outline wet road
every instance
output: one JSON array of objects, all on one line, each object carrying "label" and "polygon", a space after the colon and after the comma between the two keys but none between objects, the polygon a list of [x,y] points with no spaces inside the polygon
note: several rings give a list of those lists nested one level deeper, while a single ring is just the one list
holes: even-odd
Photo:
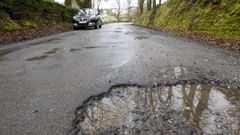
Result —
[{"label": "wet road", "polygon": [[125,23],[109,24],[98,30],[82,30],[69,32],[49,37],[48,38],[25,42],[20,45],[13,45],[9,48],[0,48],[0,128],[1,134],[7,135],[18,134],[66,134],[71,127],[71,123],[74,118],[74,110],[84,102],[88,97],[108,91],[111,86],[122,83],[127,84],[135,84],[148,85],[162,83],[171,83],[185,80],[208,81],[231,87],[236,90],[240,90],[240,55],[221,49],[212,47],[183,38],[176,37],[171,35],[135,26]]}]

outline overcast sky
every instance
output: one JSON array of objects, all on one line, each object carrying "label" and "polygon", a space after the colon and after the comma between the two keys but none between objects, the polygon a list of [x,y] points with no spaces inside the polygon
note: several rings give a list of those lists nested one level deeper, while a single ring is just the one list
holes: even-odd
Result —
[{"label": "overcast sky", "polygon": [[[107,1],[102,0],[102,3],[100,7],[104,9],[107,8],[113,8],[117,6],[115,0],[105,0]],[[122,0],[123,9],[124,8],[128,7],[127,6],[127,4],[126,0]],[[137,1],[139,0],[132,0],[133,2],[133,4],[131,5],[137,6]],[[65,0],[55,0],[55,1],[60,3],[64,3]],[[167,0],[163,0],[161,1],[165,1]]]}]

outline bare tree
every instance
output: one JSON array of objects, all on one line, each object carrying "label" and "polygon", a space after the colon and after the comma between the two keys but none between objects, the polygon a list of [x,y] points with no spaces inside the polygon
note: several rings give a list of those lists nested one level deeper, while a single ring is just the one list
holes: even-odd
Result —
[{"label": "bare tree", "polygon": [[92,8],[95,8],[95,0],[92,0]]},{"label": "bare tree", "polygon": [[117,16],[116,17],[119,22],[120,20],[120,16],[122,11],[121,8],[121,0],[116,0],[117,6]]},{"label": "bare tree", "polygon": [[153,0],[153,8],[156,8],[156,0]]},{"label": "bare tree", "polygon": [[107,0],[94,0],[92,1],[93,5],[92,7],[95,8],[95,4],[97,7],[96,7],[99,13],[101,10],[100,11],[100,7],[102,3],[102,1],[109,1]]},{"label": "bare tree", "polygon": [[100,11],[100,6],[102,2],[102,0],[97,0],[97,9],[99,13]]},{"label": "bare tree", "polygon": [[147,0],[147,10],[150,11],[152,7],[152,0]]},{"label": "bare tree", "polygon": [[139,8],[139,14],[141,15],[143,13],[144,9],[144,4],[145,0],[138,0]]},{"label": "bare tree", "polygon": [[132,0],[127,0],[128,6],[127,13],[128,11],[127,15],[128,13],[128,21],[129,21],[133,20],[131,18],[131,14],[130,16],[131,12],[131,8],[133,8],[131,6]]},{"label": "bare tree", "polygon": [[159,0],[159,5],[161,5],[161,0]]},{"label": "bare tree", "polygon": [[[92,1],[90,0],[75,0],[75,1],[79,7],[84,8],[90,8],[92,5]],[[74,5],[72,5],[74,0],[65,0],[65,4],[67,7],[71,7]]]}]

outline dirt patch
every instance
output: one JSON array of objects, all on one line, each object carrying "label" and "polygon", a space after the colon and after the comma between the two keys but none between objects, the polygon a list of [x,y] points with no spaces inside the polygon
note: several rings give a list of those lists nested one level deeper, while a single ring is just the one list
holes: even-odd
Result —
[{"label": "dirt patch", "polygon": [[86,135],[84,134],[93,135],[108,135],[116,134],[140,135],[171,134],[180,134],[184,135],[189,134],[239,134],[240,106],[240,94],[233,90],[228,88],[209,85],[210,84],[196,84],[189,83],[185,84],[162,86],[117,85],[111,88],[109,92],[96,96],[91,97],[80,107],[75,111],[76,118],[73,122],[74,127],[69,134]]},{"label": "dirt patch", "polygon": [[[0,45],[4,45],[6,44],[13,43],[21,41],[28,40],[41,37],[47,36],[58,33],[69,31],[73,30],[72,29],[71,25],[61,24],[55,24],[51,22],[43,20],[40,20],[35,23],[37,23],[39,27],[31,29],[23,29],[16,31],[7,32],[3,31],[0,31]],[[16,21],[17,23],[21,23],[21,19],[20,21]]]}]

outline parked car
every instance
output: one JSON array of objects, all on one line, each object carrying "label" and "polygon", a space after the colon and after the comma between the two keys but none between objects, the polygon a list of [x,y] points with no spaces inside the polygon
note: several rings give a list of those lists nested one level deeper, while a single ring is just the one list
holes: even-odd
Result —
[{"label": "parked car", "polygon": [[75,30],[81,27],[94,27],[96,29],[102,28],[102,21],[100,15],[100,13],[95,9],[86,8],[84,9],[80,9],[78,13],[73,17],[73,27]]}]

